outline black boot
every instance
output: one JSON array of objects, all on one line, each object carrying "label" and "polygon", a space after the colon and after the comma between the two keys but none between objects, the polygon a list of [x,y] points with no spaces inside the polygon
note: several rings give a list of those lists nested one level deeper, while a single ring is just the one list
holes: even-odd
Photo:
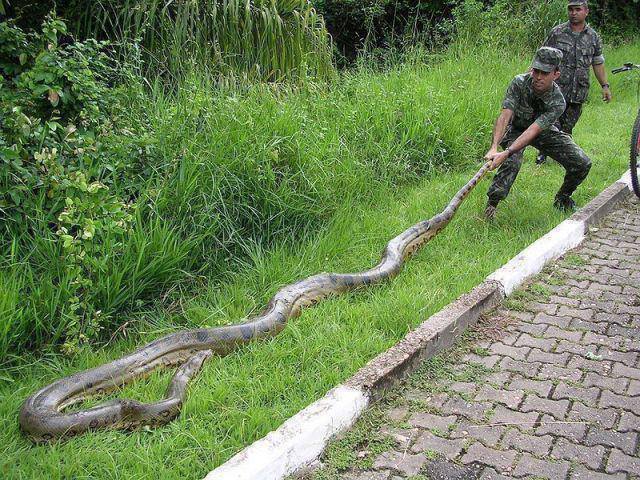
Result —
[{"label": "black boot", "polygon": [[485,209],[484,213],[485,219],[489,221],[493,221],[495,218],[497,210],[497,207],[498,203],[496,202],[489,201]]},{"label": "black boot", "polygon": [[558,193],[555,198],[554,203],[554,207],[563,212],[574,212],[576,209],[576,205],[575,201],[570,197],[572,196],[566,194]]}]

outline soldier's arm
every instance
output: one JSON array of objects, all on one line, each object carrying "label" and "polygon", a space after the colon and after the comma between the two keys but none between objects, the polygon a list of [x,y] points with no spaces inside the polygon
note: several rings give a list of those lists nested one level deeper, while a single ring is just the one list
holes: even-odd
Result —
[{"label": "soldier's arm", "polygon": [[550,102],[547,110],[543,113],[511,144],[509,148],[513,153],[521,150],[528,146],[542,131],[550,129],[558,120],[566,108],[566,102],[558,90],[558,96],[554,100]]},{"label": "soldier's arm", "polygon": [[492,141],[491,150],[497,151],[498,146],[504,137],[507,129],[513,117],[513,110],[507,108],[503,108],[495,123],[493,131],[493,137]]},{"label": "soldier's arm", "polygon": [[612,98],[611,90],[610,89],[607,78],[607,74],[604,63],[599,64],[593,64],[594,73],[598,81],[602,87],[602,97],[604,101],[609,102]]},{"label": "soldier's arm", "polygon": [[492,160],[491,169],[495,169],[505,161],[514,153],[524,149],[529,145],[539,136],[541,132],[550,128],[557,121],[564,111],[566,106],[565,100],[558,90],[558,97],[550,103],[548,110],[541,115],[508,147],[506,151],[498,153],[495,150],[492,155],[487,154],[486,158]]},{"label": "soldier's arm", "polygon": [[593,43],[594,50],[593,54],[592,65],[594,66],[602,64],[602,66],[605,62],[605,59],[603,55],[603,44],[601,39],[599,35],[594,32]]},{"label": "soldier's arm", "polygon": [[485,160],[492,160],[498,151],[498,146],[504,137],[507,129],[512,119],[521,94],[521,80],[519,77],[515,77],[511,82],[506,92],[502,105],[502,110],[494,125],[492,141],[491,147],[485,156]]},{"label": "soldier's arm", "polygon": [[523,149],[531,143],[540,133],[543,129],[535,122],[527,128],[505,151],[497,153],[497,149],[492,155],[487,154],[487,160],[492,160],[490,168],[492,170],[498,167],[514,153]]},{"label": "soldier's arm", "polygon": [[493,133],[493,138],[491,147],[485,155],[485,160],[492,162],[490,169],[494,169],[502,163],[509,155],[511,151],[508,149],[502,152],[498,152],[498,146],[504,137],[515,112],[508,108],[503,108],[495,123]]},{"label": "soldier's arm", "polygon": [[609,102],[612,97],[607,78],[607,73],[605,67],[605,60],[603,54],[602,39],[596,34],[594,41],[594,54],[592,62],[593,71],[598,81],[603,89],[602,96],[604,101]]},{"label": "soldier's arm", "polygon": [[560,117],[563,113],[566,107],[566,102],[558,90],[557,96],[550,102],[547,110],[543,113],[514,141],[509,149],[515,152],[523,149],[531,143],[542,131],[550,129]]},{"label": "soldier's arm", "polygon": [[538,137],[543,130],[537,122],[534,122],[511,144],[509,148],[512,152],[516,152],[521,150],[525,148],[532,143],[534,139]]}]

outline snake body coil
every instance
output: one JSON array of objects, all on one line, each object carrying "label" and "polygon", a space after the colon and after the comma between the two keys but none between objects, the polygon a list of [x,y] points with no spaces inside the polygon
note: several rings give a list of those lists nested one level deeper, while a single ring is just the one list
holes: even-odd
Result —
[{"label": "snake body coil", "polygon": [[[150,343],[130,354],[106,364],[60,379],[27,398],[20,411],[19,422],[24,433],[34,442],[45,442],[101,428],[130,429],[143,425],[160,425],[168,422],[178,415],[185,396],[188,381],[197,374],[205,360],[213,354],[224,355],[241,345],[253,340],[276,335],[283,329],[287,321],[299,315],[302,308],[314,304],[328,296],[390,279],[399,273],[406,259],[447,225],[460,205],[489,169],[488,162],[476,174],[453,198],[442,212],[430,219],[416,224],[388,242],[378,265],[367,271],[347,274],[321,273],[284,287],[273,296],[264,310],[246,323],[216,328],[190,330],[173,333]],[[173,377],[163,400],[146,404],[131,400],[117,399],[81,411],[64,413],[64,409],[90,396],[102,394],[119,387],[160,367],[167,367],[180,365]]]}]

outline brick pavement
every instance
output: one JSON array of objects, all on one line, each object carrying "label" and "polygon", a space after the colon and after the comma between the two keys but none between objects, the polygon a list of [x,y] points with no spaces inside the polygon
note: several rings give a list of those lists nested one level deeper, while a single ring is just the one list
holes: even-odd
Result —
[{"label": "brick pavement", "polygon": [[482,320],[470,339],[427,364],[355,426],[352,432],[331,447],[323,460],[324,466],[307,478],[357,480],[548,478],[553,479],[640,479],[640,205],[634,199],[623,204],[592,232],[580,247],[546,269],[528,287],[508,299],[503,306]]}]

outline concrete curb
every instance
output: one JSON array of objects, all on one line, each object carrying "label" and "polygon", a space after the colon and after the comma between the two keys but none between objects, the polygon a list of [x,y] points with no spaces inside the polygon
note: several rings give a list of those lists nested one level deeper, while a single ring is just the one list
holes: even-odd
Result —
[{"label": "concrete curb", "polygon": [[545,265],[581,243],[589,229],[609,213],[615,205],[632,193],[629,172],[622,178],[603,191],[586,206],[529,246],[479,285],[424,321],[397,344],[373,359],[349,379],[285,422],[282,426],[243,450],[207,475],[205,480],[280,480],[304,468],[318,458],[331,438],[350,427],[370,404],[381,397],[383,393],[413,371],[425,360],[452,344],[468,326],[476,323],[482,313],[493,308],[528,279],[540,272]]},{"label": "concrete curb", "polygon": [[572,215],[569,219],[578,222],[582,222],[586,228],[585,233],[587,233],[588,228],[598,223],[607,215],[611,212],[617,203],[625,198],[631,193],[631,184],[629,178],[629,184],[624,183],[622,180],[614,183],[606,189],[588,204],[577,212]]},{"label": "concrete curb", "polygon": [[208,474],[204,480],[218,480],[223,479],[246,480],[281,479],[313,461],[320,456],[330,438],[339,432],[348,429],[369,405],[369,400],[366,394],[360,390],[341,385],[330,391],[321,399],[313,403],[289,419],[277,429],[243,450],[221,466]]},{"label": "concrete curb", "polygon": [[420,324],[417,328],[410,332],[398,343],[369,362],[353,376],[345,382],[345,385],[365,391],[371,400],[375,401],[389,388],[413,371],[426,359],[431,357],[443,349],[451,345],[466,328],[477,321],[481,313],[491,309],[500,303],[504,297],[501,285],[493,281],[485,281],[470,292],[462,296]]},{"label": "concrete curb", "polygon": [[585,227],[583,222],[578,222],[568,219],[563,222],[539,239],[534,242],[506,264],[488,277],[489,280],[493,280],[502,284],[506,296],[510,295],[518,287],[524,283],[527,279],[540,272],[545,265],[581,243],[585,236]]}]

